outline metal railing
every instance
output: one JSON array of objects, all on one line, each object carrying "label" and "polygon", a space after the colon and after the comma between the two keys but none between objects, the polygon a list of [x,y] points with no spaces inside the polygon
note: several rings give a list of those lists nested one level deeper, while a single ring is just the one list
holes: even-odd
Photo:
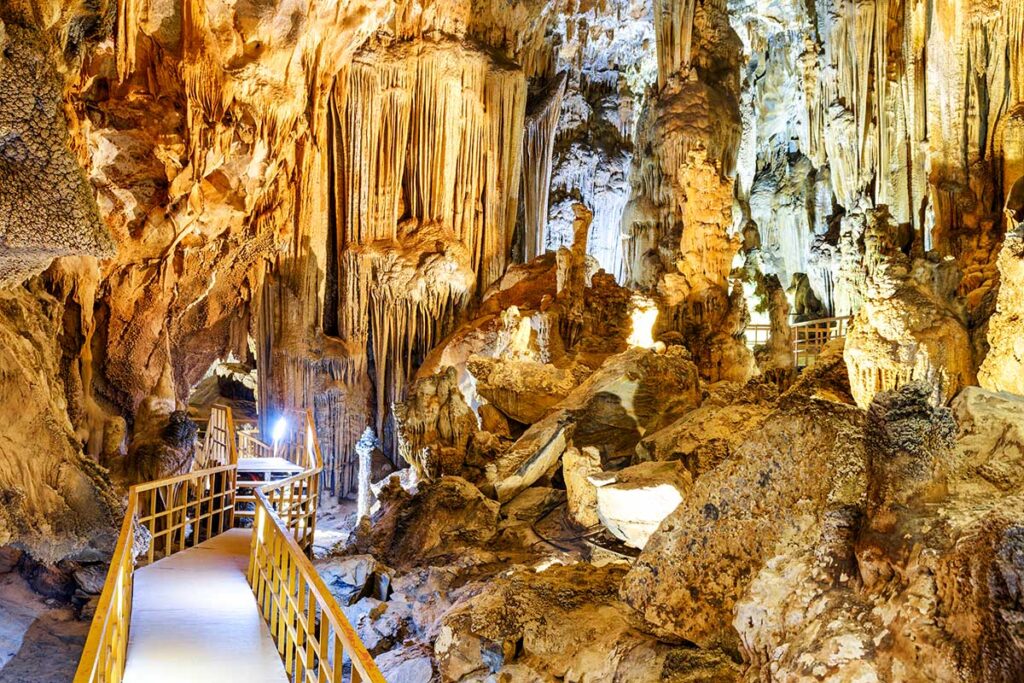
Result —
[{"label": "metal railing", "polygon": [[[824,345],[834,339],[845,337],[851,317],[847,316],[826,318],[790,324],[790,344],[795,368],[805,367],[813,362]],[[771,335],[771,324],[748,324],[744,332],[747,346],[752,350],[757,346],[767,344]]]},{"label": "metal railing", "polygon": [[[311,414],[307,413],[301,433],[308,470],[287,479],[259,486],[252,491],[255,523],[248,576],[262,616],[267,622],[292,681],[296,683],[343,682],[342,653],[348,653],[352,663],[349,680],[385,683],[375,664],[306,556],[313,543],[322,461]],[[130,487],[127,508],[103,588],[74,679],[75,683],[120,683],[125,670],[132,608],[133,576],[136,569],[196,545],[235,526],[239,484],[237,480],[238,454],[235,440],[207,435],[201,462],[214,462],[223,458],[229,463]],[[219,418],[211,417],[211,430],[233,428],[230,409],[224,408]],[[137,555],[135,548],[140,529],[149,539],[147,551]]]}]

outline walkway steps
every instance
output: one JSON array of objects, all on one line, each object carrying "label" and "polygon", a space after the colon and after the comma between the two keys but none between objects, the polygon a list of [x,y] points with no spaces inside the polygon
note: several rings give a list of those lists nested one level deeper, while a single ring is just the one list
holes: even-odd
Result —
[{"label": "walkway steps", "polygon": [[228,683],[239,680],[248,683],[276,683],[288,680],[281,658],[267,626],[261,616],[246,577],[251,539],[251,529],[232,529],[198,545],[135,571],[125,683]]}]

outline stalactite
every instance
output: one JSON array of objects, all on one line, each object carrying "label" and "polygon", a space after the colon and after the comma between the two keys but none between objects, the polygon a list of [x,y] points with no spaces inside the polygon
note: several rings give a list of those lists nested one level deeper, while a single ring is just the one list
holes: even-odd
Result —
[{"label": "stalactite", "polygon": [[119,80],[123,82],[131,75],[135,68],[139,17],[138,4],[139,0],[117,0],[117,17],[115,33],[116,53],[116,65]]},{"label": "stalactite", "polygon": [[[918,231],[925,229],[924,205],[935,213],[935,244],[948,253],[959,254],[954,234],[986,217],[998,217],[1004,182],[992,168],[993,154],[999,149],[998,125],[1024,94],[1021,87],[1022,10],[1019,2],[1003,0],[990,10],[951,1],[929,10],[924,2],[885,0],[869,3],[841,0],[821,5],[824,52],[815,107],[811,156],[819,163],[829,162],[839,204],[852,209],[863,196],[873,204],[886,204],[899,222],[913,224]],[[954,187],[958,204],[977,203],[966,216],[946,203],[941,195]],[[931,177],[924,176],[926,162],[932,164]],[[985,184],[996,181],[995,197]],[[814,148],[823,143],[824,154]]]},{"label": "stalactite", "polygon": [[351,347],[355,373],[371,375],[374,397],[373,422],[387,452],[395,454],[390,407],[404,398],[405,385],[429,349],[441,340],[473,297],[501,276],[508,262],[519,194],[526,93],[524,73],[513,65],[497,62],[484,52],[450,42],[383,45],[361,53],[334,91],[335,133],[333,198],[338,236],[338,334]]},{"label": "stalactite", "polygon": [[690,65],[694,15],[698,0],[654,0],[655,24],[657,31],[657,44],[659,79],[659,87],[664,87],[669,77],[674,74],[686,71]]},{"label": "stalactite", "polygon": [[[471,250],[473,267],[481,290],[493,282],[505,270],[517,205],[522,151],[514,141],[522,139],[525,111],[525,81],[521,70],[493,62],[487,55],[452,44],[395,47],[391,52],[366,53],[353,64],[340,116],[338,212],[342,233],[339,248],[381,240],[401,239],[404,226],[435,222],[451,227],[460,241]],[[401,222],[405,218],[415,219],[412,224]]]},{"label": "stalactite", "polygon": [[546,230],[554,144],[567,77],[563,71],[545,90],[539,101],[526,116],[523,150],[524,256],[525,260],[529,261],[546,251]]}]

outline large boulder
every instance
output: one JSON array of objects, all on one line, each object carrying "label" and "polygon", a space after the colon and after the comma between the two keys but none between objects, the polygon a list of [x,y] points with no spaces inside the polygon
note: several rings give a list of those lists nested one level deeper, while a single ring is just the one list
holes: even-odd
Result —
[{"label": "large boulder", "polygon": [[432,651],[429,645],[422,644],[415,646],[398,648],[383,654],[375,658],[375,662],[388,683],[422,683],[433,680],[434,672]]},{"label": "large boulder", "polygon": [[633,548],[643,549],[652,535],[664,519],[675,510],[692,487],[692,476],[680,461],[643,463],[617,471],[592,475],[589,479],[596,487],[596,499],[597,513],[601,522],[614,536]]},{"label": "large boulder", "polygon": [[1024,490],[1024,396],[999,392],[988,391],[979,387],[967,387],[954,401],[951,406],[959,429],[958,443],[960,451],[969,464],[974,466],[979,477],[1003,492],[1015,492]]},{"label": "large boulder", "polygon": [[351,605],[365,597],[374,597],[378,599],[387,599],[394,571],[376,560],[371,555],[354,555],[352,556],[331,556],[315,560],[314,566],[335,599],[341,605]]},{"label": "large boulder", "polygon": [[[622,569],[608,567],[598,568],[585,564],[552,567],[539,573],[524,567],[515,567],[464,597],[443,617],[434,648],[442,681],[485,680],[492,674],[495,680],[653,681],[668,680],[737,681],[739,667],[718,652],[697,652],[664,644],[634,628],[616,595]],[[704,677],[686,678],[687,673],[699,672]]]},{"label": "large boulder", "polygon": [[[1024,504],[1021,485],[994,474],[1018,457],[1019,399],[976,389],[965,391],[949,410],[931,405],[929,388],[910,385],[893,392],[882,392],[871,405],[865,424],[865,446],[869,461],[865,506],[832,507],[819,522],[808,521],[814,532],[784,546],[760,567],[737,602],[733,620],[751,676],[774,680],[800,680],[810,673],[831,680],[980,682],[1021,680],[1024,663],[1020,586],[1024,583],[1024,554],[1021,541]],[[954,443],[954,414],[960,419],[960,435]]]},{"label": "large boulder", "polygon": [[730,456],[752,430],[756,430],[774,408],[778,392],[765,385],[750,384],[745,386],[727,382],[721,382],[709,387],[701,405],[668,426],[644,437],[636,447],[636,461],[662,461],[679,460],[695,476],[711,469]]},{"label": "large boulder", "polygon": [[571,446],[562,455],[562,470],[566,493],[568,514],[573,523],[580,528],[586,529],[599,525],[597,487],[589,478],[602,472],[600,454],[594,447],[585,447],[581,450]]},{"label": "large boulder", "polygon": [[485,497],[474,485],[459,477],[445,476],[433,482],[421,482],[415,493],[406,492],[393,478],[390,484],[381,490],[378,509],[373,515],[369,525],[358,530],[351,549],[357,552],[368,553],[392,566],[406,568],[470,548],[483,545],[496,535],[499,515],[499,504]]},{"label": "large boulder", "polygon": [[604,461],[631,458],[637,443],[647,433],[658,430],[699,405],[701,400],[697,370],[684,347],[674,346],[662,351],[634,348],[610,358],[541,421],[531,426],[510,449],[487,468],[486,475],[499,500],[506,501],[535,482],[546,472],[556,466],[570,440],[577,447],[593,446],[599,449]]},{"label": "large boulder", "polygon": [[717,467],[700,475],[680,505],[660,524],[623,583],[622,594],[658,636],[686,639],[702,647],[737,646],[737,633],[730,625],[736,605],[752,579],[770,559],[795,542],[812,547],[817,536],[813,527],[828,510],[864,503],[865,455],[861,433],[862,413],[854,407],[797,396],[783,402]]},{"label": "large boulder", "polygon": [[511,360],[473,356],[468,363],[468,369],[475,379],[477,392],[506,416],[520,423],[531,424],[541,419],[544,415],[569,394],[590,371],[586,368],[584,373],[573,372],[573,368],[558,368],[553,365],[523,360]]}]

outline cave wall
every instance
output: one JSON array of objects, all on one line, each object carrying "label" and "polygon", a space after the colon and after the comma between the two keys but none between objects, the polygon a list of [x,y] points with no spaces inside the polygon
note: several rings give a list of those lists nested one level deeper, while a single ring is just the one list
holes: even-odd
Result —
[{"label": "cave wall", "polygon": [[0,408],[5,416],[0,445],[0,546],[14,544],[41,561],[52,562],[68,557],[96,560],[112,553],[122,506],[104,469],[84,454],[69,415],[68,394],[61,379],[69,375],[62,371],[62,353],[58,339],[64,323],[65,310],[61,302],[48,293],[39,282],[29,286],[0,291]]},{"label": "cave wall", "polygon": [[743,39],[746,53],[744,139],[740,155],[738,202],[743,220],[755,220],[769,267],[788,287],[793,273],[807,273],[816,293],[832,314],[844,315],[861,305],[863,284],[856,276],[863,257],[863,214],[884,205],[903,234],[904,249],[920,254],[930,250],[955,257],[965,276],[959,292],[968,298],[970,324],[975,327],[990,314],[997,275],[993,261],[1006,226],[1001,210],[1012,183],[1021,175],[1021,62],[1022,8],[1020,2],[853,2],[828,0],[811,3],[774,3],[769,7],[743,2],[730,3],[730,19]]}]

